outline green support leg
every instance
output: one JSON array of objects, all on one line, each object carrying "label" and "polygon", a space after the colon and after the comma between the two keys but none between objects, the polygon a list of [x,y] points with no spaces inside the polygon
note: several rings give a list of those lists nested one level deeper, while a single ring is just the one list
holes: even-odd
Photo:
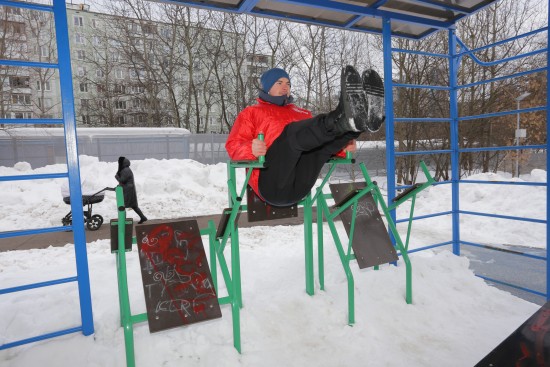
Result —
[{"label": "green support leg", "polygon": [[324,254],[323,231],[323,209],[318,203],[317,208],[317,229],[318,251],[318,268],[320,289],[323,290],[325,289],[324,284]]},{"label": "green support leg", "polygon": [[312,204],[311,195],[308,195],[304,201],[304,235],[305,257],[305,267],[306,289],[307,294],[314,295],[314,282],[313,259],[312,216]]},{"label": "green support leg", "polygon": [[320,210],[319,205],[324,212],[326,218],[334,240],[347,280],[348,286],[348,324],[352,326],[355,322],[354,299],[354,280],[353,275],[351,269],[349,265],[350,257],[346,256],[335,225],[332,217],[329,212],[328,206],[324,197],[318,196],[318,210]]},{"label": "green support leg", "polygon": [[115,191],[116,191],[118,214],[118,241],[117,264],[117,272],[119,280],[119,298],[121,313],[121,321],[124,332],[126,356],[126,362],[128,367],[134,367],[135,365],[133,326],[131,318],[131,314],[128,290],[125,245],[125,230],[126,214],[124,204],[123,192],[121,186],[117,186]]}]

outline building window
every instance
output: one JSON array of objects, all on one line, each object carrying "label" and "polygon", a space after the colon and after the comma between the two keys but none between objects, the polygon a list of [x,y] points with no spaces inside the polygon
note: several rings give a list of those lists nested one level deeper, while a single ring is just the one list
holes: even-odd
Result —
[{"label": "building window", "polygon": [[142,108],[143,106],[143,101],[141,99],[137,99],[137,98],[132,100],[132,107],[135,108]]},{"label": "building window", "polygon": [[89,107],[89,100],[87,99],[81,99],[81,106],[82,108],[86,108]]},{"label": "building window", "polygon": [[152,34],[156,33],[156,26],[152,24],[146,24],[142,26],[142,30],[143,32],[148,34]]},{"label": "building window", "polygon": [[38,81],[36,83],[36,87],[37,91],[41,91],[42,90],[47,91],[51,91],[51,86],[49,81],[42,82]]},{"label": "building window", "polygon": [[133,85],[135,86],[131,86],[131,92],[134,94],[144,93],[145,91],[145,90],[144,86],[140,85]]},{"label": "building window", "polygon": [[77,70],[78,70],[78,76],[82,77],[86,75],[87,73],[87,68],[82,66],[79,66]]},{"label": "building window", "polygon": [[39,50],[40,52],[40,56],[43,57],[49,57],[49,47],[45,46],[40,46]]},{"label": "building window", "polygon": [[86,83],[80,83],[79,88],[81,93],[82,92],[88,92],[88,84]]},{"label": "building window", "polygon": [[41,108],[48,109],[52,107],[52,99],[50,98],[38,98],[38,104],[39,108]]},{"label": "building window", "polygon": [[111,55],[110,59],[114,62],[118,62],[120,59],[120,54],[117,52],[113,52],[109,55]]},{"label": "building window", "polygon": [[78,27],[82,27],[83,25],[83,18],[79,16],[77,16],[75,15],[73,19],[74,19],[74,25]]},{"label": "building window", "polygon": [[129,73],[131,78],[137,79],[139,76],[139,78],[143,78],[145,75],[145,71],[140,69],[129,69]]},{"label": "building window", "polygon": [[120,94],[125,93],[125,86],[121,84],[115,84],[114,87],[114,91],[115,93],[119,93]]},{"label": "building window", "polygon": [[117,123],[121,125],[124,125],[125,121],[124,120],[124,115],[120,115],[122,116],[118,116],[117,119]]},{"label": "building window", "polygon": [[97,84],[96,87],[96,92],[100,93],[104,93],[106,92],[106,88],[104,84]]},{"label": "building window", "polygon": [[105,77],[105,73],[104,73],[103,69],[97,69],[96,72],[96,76],[99,77]]},{"label": "building window", "polygon": [[137,124],[144,124],[146,121],[146,116],[142,114],[137,114],[139,115],[134,115],[134,123]]},{"label": "building window", "polygon": [[85,39],[83,35],[84,34],[76,33],[75,36],[75,43],[78,44],[85,44]]},{"label": "building window", "polygon": [[101,41],[101,37],[100,37],[96,35],[94,35],[92,39],[93,41],[93,45],[98,46],[100,45]]},{"label": "building window", "polygon": [[18,105],[30,105],[31,103],[31,98],[30,94],[12,94],[12,103]]},{"label": "building window", "polygon": [[30,77],[24,77],[10,76],[9,79],[9,83],[10,87],[15,88],[28,88],[30,85]]},{"label": "building window", "polygon": [[126,101],[116,101],[115,104],[115,109],[120,110],[125,110],[126,108]]},{"label": "building window", "polygon": [[93,28],[95,29],[98,28],[98,21],[97,19],[92,19],[91,22],[92,29]]},{"label": "building window", "polygon": [[32,117],[32,113],[30,112],[15,112],[14,115],[15,118],[18,119],[31,119]]},{"label": "building window", "polygon": [[10,14],[17,15],[21,15],[21,9],[16,7],[7,7],[6,10],[7,13]]},{"label": "building window", "polygon": [[115,77],[118,79],[122,79],[124,78],[123,71],[124,70],[117,68],[119,69],[115,69]]},{"label": "building window", "polygon": [[99,100],[98,103],[99,107],[105,109],[107,108],[107,100]]},{"label": "building window", "polygon": [[90,116],[88,115],[82,115],[81,118],[82,116],[82,120],[83,124],[90,124]]},{"label": "building window", "polygon": [[85,50],[77,50],[77,59],[80,60],[85,60]]}]

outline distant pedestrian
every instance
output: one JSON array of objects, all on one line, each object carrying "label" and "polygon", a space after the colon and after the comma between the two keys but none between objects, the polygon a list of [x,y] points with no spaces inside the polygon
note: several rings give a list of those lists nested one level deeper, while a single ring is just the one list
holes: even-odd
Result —
[{"label": "distant pedestrian", "polygon": [[134,176],[132,170],[128,167],[130,167],[130,161],[125,157],[121,156],[118,160],[118,170],[115,177],[123,189],[124,199],[124,204],[126,208],[130,208],[134,210],[138,214],[140,218],[139,224],[143,223],[148,220],[146,216],[141,211],[138,206],[137,194],[134,181]]}]

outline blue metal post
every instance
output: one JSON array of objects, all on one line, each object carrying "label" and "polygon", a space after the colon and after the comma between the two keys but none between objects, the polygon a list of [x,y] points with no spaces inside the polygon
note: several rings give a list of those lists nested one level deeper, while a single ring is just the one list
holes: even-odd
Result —
[{"label": "blue metal post", "polygon": [[449,29],[449,57],[450,87],[450,126],[451,172],[452,202],[452,241],[453,253],[460,256],[460,238],[459,215],[459,187],[460,171],[459,167],[458,118],[457,89],[457,83],[458,61],[456,46],[457,46],[456,32],[454,28]]},{"label": "blue metal post", "polygon": [[[393,95],[392,68],[391,26],[391,20],[388,18],[383,18],[383,59],[384,63],[385,107],[385,113],[386,117],[385,121],[386,137],[386,159],[387,181],[387,196],[389,206],[395,196],[395,156],[394,133]],[[393,209],[391,216],[394,222],[396,221],[396,213]]]},{"label": "blue metal post", "polygon": [[[547,145],[546,151],[547,157],[546,161],[547,163],[546,172],[547,170],[546,187],[547,194],[546,211],[546,254],[548,254],[550,249],[550,225],[549,227],[550,219],[550,197],[548,194],[548,183],[550,179],[550,175],[548,163],[550,158],[550,152]],[[548,146],[548,137],[550,133],[550,84],[547,80],[547,90],[546,113],[547,120],[546,124],[547,128],[547,139],[546,143]],[[550,269],[547,255],[546,264],[546,299],[550,301]],[[547,56],[546,75],[547,79],[550,71],[550,52],[546,52]],[[548,27],[547,40],[547,48],[550,43],[550,27]],[[548,15],[550,20],[550,6],[548,6]]]},{"label": "blue metal post", "polygon": [[70,194],[71,200],[71,208],[73,215],[73,230],[75,247],[76,267],[78,282],[82,324],[82,331],[84,335],[91,335],[94,331],[89,275],[86,247],[86,239],[84,229],[84,220],[80,177],[78,156],[75,113],[69,40],[66,5],[65,0],[54,0],[53,5],[57,43],[61,98],[63,114],[66,144]]},{"label": "blue metal post", "polygon": [[[393,99],[393,81],[392,77],[393,73],[392,64],[392,50],[391,19],[387,17],[382,18],[383,50],[384,76],[385,115],[386,115],[385,123],[386,133],[386,165],[387,187],[387,206],[390,206],[395,196],[396,189],[395,148],[395,134],[394,136],[395,125]],[[396,209],[389,211],[389,215],[394,223],[396,222]],[[391,230],[389,233],[393,245],[396,246],[396,240]]]}]

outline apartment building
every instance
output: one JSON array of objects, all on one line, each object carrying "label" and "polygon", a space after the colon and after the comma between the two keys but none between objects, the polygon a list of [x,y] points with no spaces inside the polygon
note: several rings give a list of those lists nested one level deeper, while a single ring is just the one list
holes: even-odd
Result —
[{"label": "apartment building", "polygon": [[[72,65],[75,109],[78,126],[125,127],[135,126],[148,127],[174,126],[187,128],[193,132],[227,132],[227,122],[231,124],[239,109],[239,95],[246,95],[251,101],[255,96],[258,76],[272,64],[270,57],[259,55],[246,55],[242,34],[192,26],[182,31],[181,25],[138,19],[121,17],[93,12],[84,4],[67,4],[67,11]],[[2,99],[0,113],[3,118],[58,118],[61,114],[58,74],[50,69],[2,67],[0,71],[0,92]],[[54,19],[48,14],[0,5],[0,57],[6,59],[19,59],[43,62],[56,62]],[[248,81],[245,91],[238,91],[237,75]],[[233,50],[223,49],[232,44]],[[244,58],[245,62],[240,62],[239,57]]]}]

